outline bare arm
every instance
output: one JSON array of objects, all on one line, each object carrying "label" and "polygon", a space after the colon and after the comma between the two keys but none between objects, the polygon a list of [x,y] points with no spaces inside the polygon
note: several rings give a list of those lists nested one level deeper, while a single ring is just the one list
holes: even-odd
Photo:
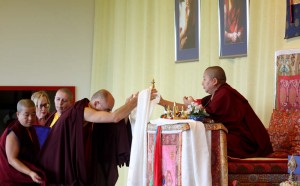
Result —
[{"label": "bare arm", "polygon": [[134,95],[128,99],[124,105],[114,111],[115,112],[98,111],[94,109],[87,107],[85,108],[84,113],[84,120],[89,122],[102,123],[112,123],[110,122],[116,123],[120,121],[122,119],[126,118],[135,107],[136,107],[137,103],[137,96],[136,94]]},{"label": "bare arm", "polygon": [[13,131],[12,131],[7,135],[6,140],[6,144],[5,148],[8,161],[9,164],[13,167],[20,172],[25,174],[31,177],[32,180],[37,183],[41,183],[42,181],[41,177],[35,172],[31,170],[24,164],[18,159],[19,151],[20,153],[20,148],[19,144],[18,139]]},{"label": "bare arm", "polygon": [[[162,106],[166,109],[168,106],[172,111],[174,104],[175,103],[164,99],[163,99],[161,96],[160,101],[158,104]],[[176,103],[176,106],[181,109],[183,107],[184,109],[188,108],[184,105],[186,104]]]}]

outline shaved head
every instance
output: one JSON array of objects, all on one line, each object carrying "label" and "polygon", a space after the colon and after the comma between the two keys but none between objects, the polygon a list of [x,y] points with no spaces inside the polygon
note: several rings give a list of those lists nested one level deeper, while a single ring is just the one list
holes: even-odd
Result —
[{"label": "shaved head", "polygon": [[72,91],[70,89],[66,88],[61,88],[56,91],[58,92],[62,92],[68,95],[68,98],[70,102],[73,101],[74,96],[73,95]]},{"label": "shaved head", "polygon": [[111,93],[108,90],[102,89],[93,94],[93,96],[91,98],[91,105],[94,109],[104,111],[112,111],[112,110],[114,106],[114,102],[115,102],[114,98]]},{"label": "shaved head", "polygon": [[110,96],[112,96],[110,92],[108,90],[102,89],[94,93],[92,97],[91,96],[91,100],[98,99],[105,99],[105,100]]},{"label": "shaved head", "polygon": [[220,84],[222,84],[226,83],[226,76],[224,70],[219,66],[210,66],[212,67],[208,67],[205,71],[207,75],[211,78],[216,78]]},{"label": "shaved head", "polygon": [[23,112],[21,111],[25,108],[35,108],[35,105],[33,101],[29,99],[21,99],[17,104],[17,112]]}]

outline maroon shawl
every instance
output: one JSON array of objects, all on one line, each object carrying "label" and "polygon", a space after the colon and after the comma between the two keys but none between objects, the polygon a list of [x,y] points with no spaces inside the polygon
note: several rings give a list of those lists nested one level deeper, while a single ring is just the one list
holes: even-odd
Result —
[{"label": "maroon shawl", "polygon": [[36,166],[37,162],[37,157],[39,150],[39,145],[38,141],[37,136],[33,127],[28,128],[32,138],[32,141],[25,127],[20,124],[18,120],[16,120],[8,126],[1,136],[0,141],[0,186],[11,185],[22,185],[30,183],[34,183],[30,176],[24,174],[20,172],[11,166],[8,162],[5,149],[6,140],[6,136],[13,130],[19,140],[20,144],[20,148],[19,159],[29,168],[37,173],[43,178],[45,179],[44,173],[41,169]]},{"label": "maroon shawl", "polygon": [[50,184],[80,185],[87,185],[87,177],[85,164],[83,136],[83,119],[84,109],[90,101],[88,99],[84,99],[77,102],[71,107],[62,114],[53,127],[50,132],[47,139],[44,144],[41,150],[40,157],[40,162],[42,166],[46,171],[47,178]]},{"label": "maroon shawl", "polygon": [[124,163],[129,161],[130,144],[131,132],[128,136],[127,132],[128,124],[126,126],[124,122],[119,124],[105,124],[101,123],[97,124],[88,123],[83,126],[84,118],[84,109],[87,105],[88,107],[89,99],[84,99],[77,102],[60,116],[50,133],[41,151],[41,163],[47,172],[47,176],[49,183],[53,184],[76,185],[106,185],[115,185],[118,177],[117,165],[123,165]]},{"label": "maroon shawl", "polygon": [[258,117],[255,113],[246,99],[239,93],[234,89],[225,83],[226,84],[221,85],[214,95],[212,100],[211,95],[203,98],[202,104],[206,107],[206,110],[210,115],[215,122],[219,122],[224,124],[228,130],[227,141],[228,155],[234,157],[242,158],[255,157],[263,157],[273,152],[272,145],[271,145],[269,136],[266,129]]},{"label": "maroon shawl", "polygon": [[98,186],[113,186],[116,184],[118,177],[118,166],[120,167],[124,165],[129,166],[131,143],[132,136],[131,133],[131,124],[129,123],[125,124],[125,120],[121,120],[118,124],[106,123],[94,124],[93,131],[93,145],[93,152],[94,158],[96,158],[93,162],[93,164],[97,163],[97,167],[93,167],[94,178],[94,182]]}]

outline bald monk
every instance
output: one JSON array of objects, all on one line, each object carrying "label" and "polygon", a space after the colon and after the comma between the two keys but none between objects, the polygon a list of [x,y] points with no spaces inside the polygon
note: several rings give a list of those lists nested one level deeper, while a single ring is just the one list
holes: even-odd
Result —
[{"label": "bald monk", "polygon": [[[223,123],[228,130],[227,139],[228,156],[239,158],[262,157],[269,155],[273,151],[269,136],[266,129],[245,98],[238,92],[226,83],[226,76],[224,70],[219,66],[213,66],[206,69],[203,76],[202,85],[204,89],[209,95],[201,99],[202,104],[205,108],[207,113],[209,113],[211,118],[217,123]],[[195,101],[191,96],[183,98],[185,107]],[[173,102],[168,101],[161,98],[160,105],[164,106],[167,105],[172,106]]]},{"label": "bald monk", "polygon": [[[91,154],[88,162],[87,163],[89,168],[90,176],[89,180],[94,180],[90,183],[93,183],[98,186],[115,186],[119,175],[117,169],[125,165],[129,166],[131,143],[132,137],[130,120],[127,118],[121,120],[116,124],[106,123],[96,124],[92,124],[92,130],[88,130],[91,131],[92,141],[90,152],[86,154]],[[98,108],[98,110],[110,112],[112,111],[114,106],[111,95],[107,90],[103,89],[94,94],[91,100],[95,100],[96,97],[100,98],[101,103],[101,107]]]},{"label": "bald monk", "polygon": [[49,117],[48,120],[50,121],[46,121],[46,125],[44,125],[52,128],[55,124],[56,122],[63,112],[73,105],[73,101],[74,97],[73,94],[70,89],[66,88],[61,88],[59,89],[58,89],[55,95],[54,101],[55,105],[56,112],[52,113]]},{"label": "bald monk", "polygon": [[43,168],[46,170],[47,178],[50,184],[57,185],[95,185],[96,175],[92,174],[97,162],[90,162],[94,157],[94,151],[91,146],[91,132],[93,132],[92,124],[96,125],[100,125],[104,123],[119,123],[122,119],[127,118],[130,113],[137,105],[137,94],[134,94],[129,97],[124,105],[113,111],[111,111],[114,105],[114,98],[110,92],[105,91],[106,100],[102,98],[103,93],[97,92],[92,96],[91,100],[85,98],[77,102],[63,113],[56,122],[49,134],[49,135],[41,151],[41,157],[40,162]]},{"label": "bald monk", "polygon": [[37,158],[39,150],[39,145],[37,137],[34,129],[32,125],[34,124],[36,117],[36,108],[34,102],[29,99],[21,99],[17,104],[17,120],[12,122],[6,129],[2,135],[0,139],[0,186],[11,185],[39,185],[36,183],[41,183],[45,184],[45,178],[44,173],[41,169],[36,166],[38,162]]}]

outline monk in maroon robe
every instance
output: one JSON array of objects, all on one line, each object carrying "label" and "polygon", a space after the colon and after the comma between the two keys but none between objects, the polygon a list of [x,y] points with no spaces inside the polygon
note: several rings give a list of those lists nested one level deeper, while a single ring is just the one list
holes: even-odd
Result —
[{"label": "monk in maroon robe", "polygon": [[45,176],[43,170],[36,166],[38,162],[37,158],[39,150],[39,144],[35,130],[32,126],[35,121],[36,116],[34,103],[30,99],[19,100],[17,107],[17,114],[18,120],[13,121],[6,129],[2,135],[0,139],[0,186],[10,186],[35,185],[39,185],[36,183],[41,183],[45,184]]},{"label": "monk in maroon robe", "polygon": [[[41,125],[36,125],[34,126],[39,139],[40,145],[42,147],[51,129],[55,124],[60,115],[70,107],[72,106],[73,102],[73,94],[71,90],[67,88],[59,88],[56,93],[54,99],[55,107],[56,111],[47,114],[45,122]],[[39,109],[37,105],[37,111],[44,111],[50,107],[50,103],[49,99],[47,95],[44,91],[40,91],[35,93],[34,93],[31,98],[39,107]]]},{"label": "monk in maroon robe", "polygon": [[46,121],[45,126],[52,128],[55,124],[57,120],[61,115],[64,112],[70,107],[73,105],[73,100],[74,96],[71,90],[67,88],[62,88],[58,89],[55,95],[54,102],[56,111],[50,114],[50,115]]},{"label": "monk in maroon robe", "polygon": [[[228,130],[227,139],[227,143],[228,155],[232,157],[242,158],[257,157],[264,157],[273,152],[272,146],[270,140],[268,133],[266,129],[245,98],[226,83],[226,76],[224,70],[218,66],[214,66],[206,69],[204,73],[202,84],[205,91],[211,95],[202,98],[202,104],[205,108],[207,113],[209,113],[211,118],[217,123],[223,123]],[[192,97],[184,97],[185,106],[190,104],[195,101]],[[160,105],[166,105],[172,102],[161,100]]]},{"label": "monk in maroon robe", "polygon": [[[108,155],[101,151],[108,148],[108,146],[96,140],[106,140],[98,135],[103,135],[105,131],[100,132],[98,126],[102,126],[103,123],[110,123],[110,125],[120,125],[112,123],[118,123],[129,115],[132,109],[136,108],[137,100],[136,94],[127,99],[126,104],[112,112],[111,111],[114,105],[114,98],[107,90],[100,90],[93,95],[90,102],[87,98],[78,101],[61,115],[52,128],[44,145],[41,151],[40,163],[46,171],[48,182],[54,185],[101,185],[102,183],[105,185],[115,184],[117,177],[114,175],[116,167],[111,171],[110,165],[104,164],[113,161],[119,161],[110,164],[117,165],[121,165],[128,160],[130,151],[128,143],[126,149],[121,150],[126,146],[118,145],[121,141],[129,141],[126,135],[117,139],[109,136],[107,140],[114,139],[115,141],[110,150],[114,154],[109,154],[114,157],[106,159]],[[107,177],[107,172],[114,180],[99,180],[98,177]],[[121,123],[119,130],[121,131],[126,130],[126,125]],[[112,133],[108,131],[107,134]],[[102,161],[109,160],[109,162]]]}]

